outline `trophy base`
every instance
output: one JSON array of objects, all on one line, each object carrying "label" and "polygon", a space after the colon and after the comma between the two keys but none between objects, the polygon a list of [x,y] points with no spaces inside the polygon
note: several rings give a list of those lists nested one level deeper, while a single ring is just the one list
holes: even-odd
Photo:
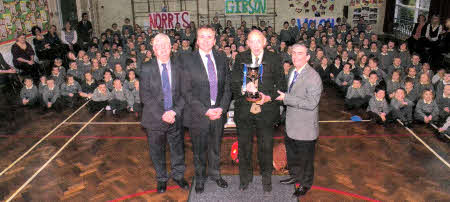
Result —
[{"label": "trophy base", "polygon": [[246,93],[246,100],[250,102],[257,102],[261,100],[262,98],[262,97],[259,93],[259,92],[255,94]]}]

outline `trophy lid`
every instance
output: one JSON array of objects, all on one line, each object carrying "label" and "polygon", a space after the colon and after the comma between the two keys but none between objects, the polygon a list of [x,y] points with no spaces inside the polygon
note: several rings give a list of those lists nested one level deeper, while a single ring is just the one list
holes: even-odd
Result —
[{"label": "trophy lid", "polygon": [[241,64],[246,65],[247,68],[253,70],[257,70],[260,66],[260,64],[249,64],[243,63]]}]

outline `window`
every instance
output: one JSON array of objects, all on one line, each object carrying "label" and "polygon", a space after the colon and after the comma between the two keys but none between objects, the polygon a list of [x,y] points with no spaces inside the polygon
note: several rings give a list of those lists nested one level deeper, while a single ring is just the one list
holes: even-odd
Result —
[{"label": "window", "polygon": [[428,16],[429,11],[430,3],[431,0],[396,0],[396,4],[395,17],[394,17],[397,23],[413,23],[417,22],[417,21],[419,14],[424,14],[422,15]]}]

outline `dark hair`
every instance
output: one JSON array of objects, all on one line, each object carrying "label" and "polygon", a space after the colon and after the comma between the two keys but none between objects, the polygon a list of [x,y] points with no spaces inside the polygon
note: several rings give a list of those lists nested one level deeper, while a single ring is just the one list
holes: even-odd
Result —
[{"label": "dark hair", "polygon": [[353,79],[353,81],[357,81],[361,82],[362,80],[362,78],[358,75],[356,75]]},{"label": "dark hair", "polygon": [[378,76],[376,72],[375,71],[371,71],[369,75],[369,77],[374,74]]},{"label": "dark hair", "polygon": [[82,13],[82,17],[89,15],[87,14],[89,13],[86,12]]},{"label": "dark hair", "polygon": [[36,26],[33,26],[31,29],[32,35],[35,36],[36,36],[36,30],[39,30],[40,33],[42,31],[40,27]]},{"label": "dark hair", "polygon": [[386,91],[386,90],[383,85],[378,85],[375,87],[375,91],[373,92],[378,93],[380,91]]}]

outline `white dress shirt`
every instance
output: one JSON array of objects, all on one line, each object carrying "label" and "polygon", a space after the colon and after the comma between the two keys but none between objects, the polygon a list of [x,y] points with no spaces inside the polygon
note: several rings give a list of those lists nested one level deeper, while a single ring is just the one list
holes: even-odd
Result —
[{"label": "white dress shirt", "polygon": [[[216,77],[217,82],[218,82],[217,75],[217,68],[214,57],[212,50],[208,53],[205,52],[199,49],[199,53],[201,57],[205,71],[207,74],[209,79],[209,77],[208,66],[208,57],[205,56],[208,54],[209,54],[212,61],[214,65]],[[215,105],[215,101],[211,100],[211,105]]]}]

